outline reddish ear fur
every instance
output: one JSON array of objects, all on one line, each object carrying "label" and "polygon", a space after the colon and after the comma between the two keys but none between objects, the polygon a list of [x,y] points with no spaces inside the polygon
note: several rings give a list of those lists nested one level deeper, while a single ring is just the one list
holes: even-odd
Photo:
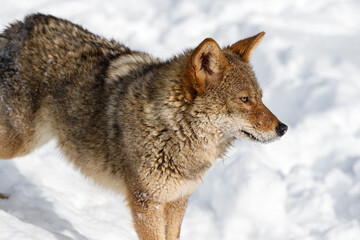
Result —
[{"label": "reddish ear fur", "polygon": [[191,83],[196,92],[200,94],[204,92],[207,83],[215,83],[222,80],[225,71],[230,65],[217,43],[211,38],[207,38],[193,51],[189,63],[189,68],[191,79]]},{"label": "reddish ear fur", "polygon": [[239,41],[234,44],[230,47],[233,51],[239,53],[241,56],[243,60],[248,62],[254,49],[255,49],[265,35],[265,32],[260,32],[260,33],[252,37],[247,38]]}]

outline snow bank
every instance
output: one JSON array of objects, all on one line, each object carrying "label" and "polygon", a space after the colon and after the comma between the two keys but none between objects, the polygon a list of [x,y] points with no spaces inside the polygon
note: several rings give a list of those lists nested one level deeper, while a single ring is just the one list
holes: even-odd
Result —
[{"label": "snow bank", "polygon": [[[114,38],[135,49],[143,50],[164,58],[168,57],[189,47],[194,47],[206,37],[213,37],[222,45],[231,44],[240,39],[263,31],[267,33],[263,41],[254,53],[252,64],[264,91],[264,101],[273,112],[290,127],[288,133],[280,141],[265,145],[260,145],[243,141],[237,143],[223,164],[219,161],[216,168],[211,169],[200,186],[191,198],[183,226],[182,239],[263,240],[340,240],[354,240],[360,238],[360,69],[360,20],[359,16],[360,2],[355,0],[341,1],[280,0],[226,1],[152,1],[138,0],[129,2],[123,1],[28,1],[2,1],[0,12],[0,29],[15,19],[22,19],[25,14],[36,12],[49,13],[79,23],[91,31],[110,38]],[[137,239],[131,224],[130,213],[122,197],[96,187],[65,162],[56,150],[53,142],[30,155],[16,160],[0,162],[0,192],[10,194],[9,200],[0,200],[0,239]]]}]

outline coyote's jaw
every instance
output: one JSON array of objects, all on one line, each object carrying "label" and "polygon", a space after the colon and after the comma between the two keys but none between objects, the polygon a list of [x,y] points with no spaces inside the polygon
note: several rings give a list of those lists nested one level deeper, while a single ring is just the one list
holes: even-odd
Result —
[{"label": "coyote's jaw", "polygon": [[260,132],[253,133],[255,132],[251,132],[247,130],[240,130],[240,137],[257,142],[264,143],[272,142],[273,141],[279,138],[275,131],[273,134],[272,132],[268,133]]}]

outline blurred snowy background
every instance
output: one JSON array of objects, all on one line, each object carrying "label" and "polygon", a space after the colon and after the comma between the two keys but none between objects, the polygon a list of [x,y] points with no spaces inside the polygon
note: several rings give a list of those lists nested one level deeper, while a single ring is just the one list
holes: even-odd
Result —
[{"label": "blurred snowy background", "polygon": [[[27,14],[37,12],[52,14],[78,23],[94,33],[118,40],[134,49],[142,50],[163,58],[167,58],[187,48],[194,47],[207,37],[213,37],[220,45],[225,46],[262,31],[266,32],[265,38],[256,50],[251,62],[264,92],[264,102],[281,120],[289,125],[289,131],[280,141],[265,145],[256,144],[244,141],[238,142],[223,163],[219,161],[216,168],[212,168],[191,198],[182,228],[182,239],[241,240],[360,240],[360,0],[298,0],[294,1],[280,0],[201,1],[189,0],[184,1],[136,0],[129,1],[109,0],[52,0],[32,1],[22,0],[10,1],[0,0],[0,30],[4,29],[8,23],[22,19]],[[122,197],[94,186],[64,161],[52,142],[30,155],[10,161],[0,161],[0,192],[10,195],[9,200],[0,200],[0,239],[13,240],[66,240],[70,239],[133,240],[137,239],[131,223],[130,213]]]}]

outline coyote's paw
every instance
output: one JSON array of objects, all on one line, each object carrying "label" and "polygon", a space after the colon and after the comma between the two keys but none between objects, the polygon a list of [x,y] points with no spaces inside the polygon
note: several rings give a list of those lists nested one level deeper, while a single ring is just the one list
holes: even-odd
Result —
[{"label": "coyote's paw", "polygon": [[8,196],[4,195],[5,194],[0,193],[0,199],[8,199]]}]

